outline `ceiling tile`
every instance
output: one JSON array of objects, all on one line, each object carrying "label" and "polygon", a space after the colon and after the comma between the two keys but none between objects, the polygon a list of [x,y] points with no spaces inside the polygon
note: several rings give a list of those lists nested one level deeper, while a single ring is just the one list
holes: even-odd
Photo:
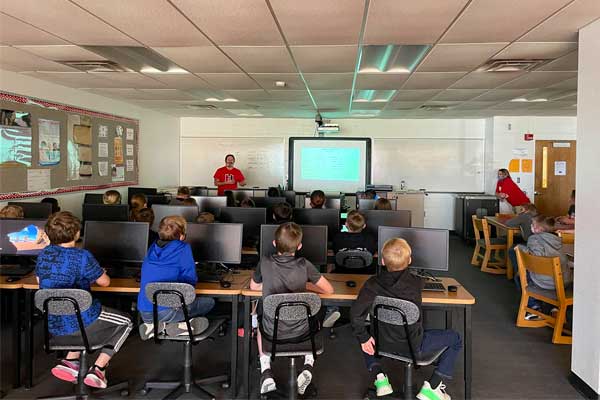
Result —
[{"label": "ceiling tile", "polygon": [[421,72],[416,72],[411,75],[402,89],[445,89],[454,83],[464,75],[464,73],[458,72],[439,73]]},{"label": "ceiling tile", "polygon": [[467,72],[472,70],[484,63],[492,56],[509,43],[481,43],[479,44],[440,44],[435,46],[418,68],[418,72]]},{"label": "ceiling tile", "polygon": [[139,89],[139,91],[145,94],[148,99],[176,100],[194,100],[194,97],[182,91],[174,89]]},{"label": "ceiling tile", "polygon": [[353,102],[352,105],[352,111],[354,112],[362,110],[381,110],[386,106],[386,102]]},{"label": "ceiling tile", "polygon": [[304,77],[308,85],[311,90],[328,90],[349,89],[351,88],[354,75],[353,73],[325,73],[321,74],[317,73],[305,73]]},{"label": "ceiling tile", "polygon": [[516,42],[507,47],[507,48],[495,56],[494,59],[553,59],[558,58],[572,51],[577,49],[577,42],[553,43],[540,43]]},{"label": "ceiling tile", "polygon": [[495,101],[471,101],[469,102],[465,102],[453,107],[453,110],[480,110],[488,108],[498,103]]},{"label": "ceiling tile", "polygon": [[394,101],[389,103],[388,103],[386,107],[386,110],[400,110],[415,109],[421,106],[424,102],[425,101]]},{"label": "ceiling tile", "polygon": [[474,99],[474,102],[492,102],[505,101],[520,97],[526,94],[532,90],[516,89],[494,89],[496,90],[491,90]]},{"label": "ceiling tile", "polygon": [[[304,83],[302,81],[299,74],[295,73],[270,74],[268,73],[259,73],[257,74],[251,74],[252,78],[253,78],[264,88],[268,90],[278,91],[279,90],[300,90],[304,91],[305,89]],[[275,84],[276,81],[282,81],[287,84],[283,87],[276,87]]]},{"label": "ceiling tile", "polygon": [[318,105],[321,103],[344,103],[348,106],[351,90],[313,90],[312,93]]},{"label": "ceiling tile", "polygon": [[168,73],[146,73],[146,75],[150,77],[163,83],[170,88],[179,89],[199,89],[208,88],[207,83],[197,76],[192,74]]},{"label": "ceiling tile", "polygon": [[356,66],[357,46],[295,46],[290,48],[302,73],[329,73],[354,72]]},{"label": "ceiling tile", "polygon": [[471,72],[452,85],[452,89],[492,89],[512,80],[515,79],[524,74],[524,72]]},{"label": "ceiling tile", "polygon": [[502,88],[511,89],[530,89],[547,87],[560,82],[577,76],[576,72],[548,72],[550,71],[538,72],[534,71],[527,74],[513,82],[508,83],[502,86]]},{"label": "ceiling tile", "polygon": [[221,47],[221,49],[233,59],[245,71],[249,73],[290,73],[297,72],[297,71],[285,46],[246,46],[242,47]]},{"label": "ceiling tile", "polygon": [[424,101],[430,99],[442,91],[438,89],[424,89],[422,90],[399,90],[396,95],[393,99],[394,102],[399,101]]},{"label": "ceiling tile", "polygon": [[0,11],[27,22],[37,27],[78,45],[98,45],[131,46],[139,45],[136,41],[87,12],[71,2],[62,0],[21,0],[17,1],[0,1]]},{"label": "ceiling tile", "polygon": [[65,41],[57,37],[7,15],[3,14],[0,14],[0,44],[11,45],[53,45],[66,44]]},{"label": "ceiling tile", "polygon": [[578,71],[578,51],[574,51],[570,53],[555,60],[536,69],[536,71]]},{"label": "ceiling tile", "polygon": [[266,91],[262,89],[258,89],[256,90],[230,90],[226,91],[226,94],[241,101],[253,101],[266,100],[271,99],[270,94]]},{"label": "ceiling tile", "polygon": [[131,36],[147,46],[197,46],[210,44],[206,37],[193,26],[189,21],[167,2],[163,0],[104,0],[100,1],[94,0],[72,0],[91,13],[97,16],[113,26]]},{"label": "ceiling tile", "polygon": [[128,88],[85,88],[81,90],[83,90],[96,94],[107,97],[131,100],[140,100],[144,97],[143,93],[136,89]]},{"label": "ceiling tile", "polygon": [[409,77],[410,73],[361,73],[357,75],[356,85],[355,88],[358,89],[400,89]]},{"label": "ceiling tile", "polygon": [[92,75],[107,79],[113,82],[116,86],[112,87],[133,88],[166,88],[166,85],[150,77],[134,72],[100,72],[96,73],[89,73]]},{"label": "ceiling tile", "polygon": [[278,0],[270,0],[271,4],[285,36],[290,45],[357,45],[360,31],[364,8],[364,0],[306,0],[300,1]]},{"label": "ceiling tile", "polygon": [[289,90],[285,91],[279,90],[269,91],[270,97],[271,95],[271,100],[292,101],[301,101],[305,102],[310,101],[308,94],[305,90]]},{"label": "ceiling tile", "polygon": [[76,61],[83,60],[87,61],[96,60],[104,60],[104,58],[92,52],[75,45],[53,45],[49,46],[45,45],[43,46],[15,46],[18,48],[43,58],[54,61]]},{"label": "ceiling tile", "polygon": [[466,101],[474,98],[480,95],[486,91],[486,89],[447,89],[436,96],[431,100],[440,101]]},{"label": "ceiling tile", "polygon": [[115,82],[110,81],[101,77],[83,72],[33,72],[24,74],[25,75],[59,84],[64,86],[76,88],[102,88],[113,87],[115,86]]},{"label": "ceiling tile", "polygon": [[228,90],[239,90],[258,89],[260,88],[257,83],[250,78],[246,74],[238,73],[224,73],[222,74],[214,73],[197,74],[212,86],[217,89]]},{"label": "ceiling tile", "polygon": [[172,0],[173,4],[179,8],[207,35],[218,45],[231,46],[256,46],[283,45],[283,41],[270,12],[264,0],[229,0],[225,1],[203,0]]},{"label": "ceiling tile", "polygon": [[548,87],[555,89],[577,89],[577,85],[578,79],[576,78],[571,78],[555,84]]},{"label": "ceiling tile", "polygon": [[526,1],[518,0],[478,0],[470,3],[465,11],[443,37],[441,43],[461,43],[510,42],[515,40],[529,30],[572,0],[530,0]]},{"label": "ceiling tile", "polygon": [[521,40],[531,42],[556,42],[577,41],[578,35],[578,30],[596,19],[600,17],[600,1],[596,0],[576,0],[564,9],[541,24],[525,35]]},{"label": "ceiling tile", "polygon": [[200,46],[196,47],[156,47],[152,49],[189,71],[195,73],[219,73],[240,72],[239,68],[217,48],[213,46]]},{"label": "ceiling tile", "polygon": [[392,0],[377,0],[370,3],[368,19],[363,44],[431,44],[436,42],[440,36],[464,6],[468,0],[421,0],[417,2]]},{"label": "ceiling tile", "polygon": [[0,68],[18,72],[33,71],[53,71],[74,72],[78,70],[52,61],[50,61],[16,48],[4,46],[0,46]]}]

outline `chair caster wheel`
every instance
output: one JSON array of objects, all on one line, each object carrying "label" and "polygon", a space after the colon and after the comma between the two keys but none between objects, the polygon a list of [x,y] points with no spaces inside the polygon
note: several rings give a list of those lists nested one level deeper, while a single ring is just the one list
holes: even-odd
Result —
[{"label": "chair caster wheel", "polygon": [[230,386],[231,385],[227,382],[221,384],[221,388],[226,389],[228,389]]},{"label": "chair caster wheel", "polygon": [[330,333],[329,337],[331,340],[335,340],[337,336],[335,333]]},{"label": "chair caster wheel", "polygon": [[120,391],[120,396],[123,397],[128,397],[129,395],[129,391],[128,389],[124,389]]},{"label": "chair caster wheel", "polygon": [[144,388],[145,389],[141,389],[136,393],[141,396],[145,396],[147,395],[149,391],[148,390]]},{"label": "chair caster wheel", "polygon": [[266,395],[261,394],[260,396],[260,400],[268,400],[268,396]]}]

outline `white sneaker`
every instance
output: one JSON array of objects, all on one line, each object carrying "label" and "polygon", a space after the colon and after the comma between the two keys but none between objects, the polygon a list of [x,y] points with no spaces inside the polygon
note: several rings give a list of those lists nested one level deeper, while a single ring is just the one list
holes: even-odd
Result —
[{"label": "white sneaker", "polygon": [[424,383],[420,391],[417,395],[417,399],[422,400],[451,400],[451,398],[445,391],[446,386],[443,382],[439,384],[437,388],[433,389],[428,381],[424,381]]},{"label": "white sneaker", "polygon": [[323,328],[332,328],[335,324],[335,322],[339,319],[341,315],[339,311],[335,310],[330,313],[327,313],[324,320],[322,324]]},{"label": "white sneaker", "polygon": [[[154,324],[152,323],[143,323],[139,325],[139,330],[140,338],[145,341],[154,337]],[[159,323],[159,333],[163,332],[165,328],[166,324],[164,323]]]},{"label": "white sneaker", "polygon": [[374,383],[376,389],[376,393],[377,397],[380,397],[388,395],[392,393],[393,393],[393,389],[386,375],[382,373],[378,373],[376,379]]},{"label": "white sneaker", "polygon": [[261,388],[260,392],[262,396],[263,395],[267,393],[272,392],[276,390],[276,385],[272,372],[270,368],[261,373]]},{"label": "white sneaker", "polygon": [[543,319],[541,317],[537,315],[532,313],[526,312],[524,319],[530,321],[539,321]]}]

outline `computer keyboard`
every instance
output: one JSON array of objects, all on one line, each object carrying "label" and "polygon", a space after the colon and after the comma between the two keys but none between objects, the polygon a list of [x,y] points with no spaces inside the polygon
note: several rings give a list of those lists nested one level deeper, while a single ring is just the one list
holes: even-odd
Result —
[{"label": "computer keyboard", "polygon": [[445,288],[443,284],[438,282],[425,282],[424,289],[422,290],[429,291],[439,291],[444,292],[445,290]]},{"label": "computer keyboard", "polygon": [[29,274],[34,270],[34,266],[24,266],[20,264],[0,264],[0,276],[5,276],[22,277]]}]

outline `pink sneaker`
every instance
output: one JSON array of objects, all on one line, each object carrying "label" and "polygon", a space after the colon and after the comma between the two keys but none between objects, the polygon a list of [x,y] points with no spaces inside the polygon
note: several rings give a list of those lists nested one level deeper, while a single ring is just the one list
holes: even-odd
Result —
[{"label": "pink sneaker", "polygon": [[52,368],[51,373],[57,378],[64,381],[72,383],[76,383],[77,381],[79,370],[79,361],[71,361],[64,359],[59,364]]},{"label": "pink sneaker", "polygon": [[94,365],[88,372],[83,382],[88,386],[95,388],[103,389],[107,387],[107,380],[104,372]]}]

